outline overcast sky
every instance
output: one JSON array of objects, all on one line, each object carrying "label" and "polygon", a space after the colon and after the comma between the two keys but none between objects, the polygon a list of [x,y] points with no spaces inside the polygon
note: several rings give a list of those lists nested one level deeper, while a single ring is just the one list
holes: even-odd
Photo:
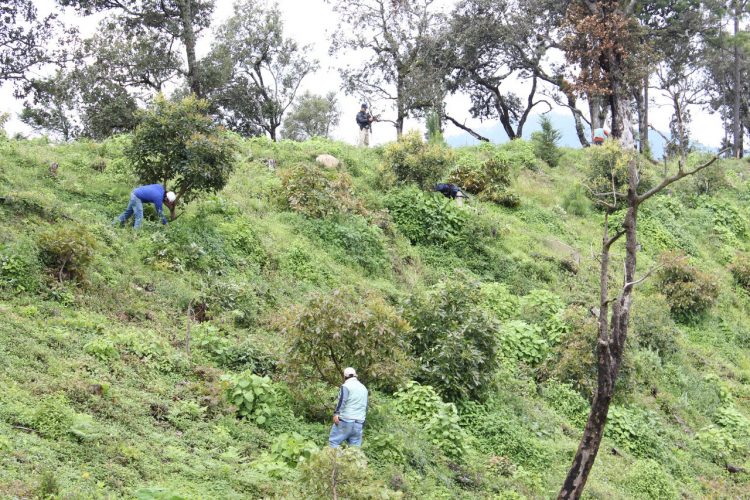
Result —
[{"label": "overcast sky", "polygon": [[[339,89],[340,81],[336,67],[342,64],[357,63],[357,55],[351,55],[343,60],[341,56],[330,57],[328,53],[330,38],[340,21],[329,5],[323,0],[278,0],[285,24],[285,32],[302,44],[311,44],[313,56],[321,62],[321,69],[303,82],[301,91],[308,90],[317,94],[324,94],[329,91],[338,91],[342,114],[340,126],[333,132],[334,138],[355,143],[358,132],[354,119],[360,103],[355,97],[344,95]],[[692,135],[694,140],[708,146],[719,146],[723,135],[721,122],[717,115],[711,115],[698,109],[693,109]],[[480,123],[468,116],[469,102],[465,96],[450,96],[447,102],[448,110],[455,117],[466,120],[467,125],[480,128],[490,135],[490,130],[500,128],[496,121]],[[658,91],[652,91],[653,102],[650,111],[650,122],[660,130],[667,131],[672,109],[658,95]],[[96,21],[91,18],[83,19],[70,10],[62,15],[66,23],[77,25],[84,35],[91,35],[96,27]],[[0,88],[0,111],[8,111],[15,115],[21,110],[21,103],[13,98],[10,85]],[[391,124],[381,123],[373,126],[373,143],[380,143],[395,139],[395,131]],[[214,27],[231,15],[233,2],[224,0],[218,0],[214,18]],[[210,45],[212,32],[207,29],[199,43],[199,54],[205,53]],[[29,131],[16,117],[6,128],[12,133],[19,131],[29,135]],[[55,8],[54,0],[35,0],[40,13],[48,12]],[[523,95],[525,84],[521,82],[509,82],[504,84],[509,89],[516,89]],[[410,119],[406,124],[406,131],[413,128],[424,130],[423,124]],[[446,136],[466,135],[450,124],[446,129]],[[560,109],[552,112],[553,122],[558,115],[571,116],[567,110]],[[438,0],[437,4],[448,7],[457,0]],[[529,125],[536,123],[536,117],[529,118]],[[540,105],[538,112],[547,111],[546,107]],[[523,135],[528,136],[531,128],[527,127]],[[367,54],[361,54],[362,62],[367,58]]]}]

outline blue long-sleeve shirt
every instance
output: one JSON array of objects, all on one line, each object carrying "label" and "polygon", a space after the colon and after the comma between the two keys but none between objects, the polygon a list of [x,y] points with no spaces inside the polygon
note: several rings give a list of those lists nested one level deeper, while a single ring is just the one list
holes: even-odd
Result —
[{"label": "blue long-sleeve shirt", "polygon": [[160,217],[163,224],[167,223],[166,217],[163,214],[163,202],[165,194],[165,188],[160,184],[152,184],[150,185],[144,185],[137,188],[132,192],[143,202],[146,203],[153,203],[157,213]]}]

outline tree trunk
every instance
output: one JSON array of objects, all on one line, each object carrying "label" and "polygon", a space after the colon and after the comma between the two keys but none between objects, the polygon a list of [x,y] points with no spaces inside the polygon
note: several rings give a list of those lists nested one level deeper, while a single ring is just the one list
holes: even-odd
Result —
[{"label": "tree trunk", "polygon": [[199,97],[203,97],[200,83],[199,70],[196,54],[196,38],[193,23],[192,0],[183,0],[179,3],[182,28],[182,40],[185,46],[188,69],[187,76],[188,84],[192,92]]},{"label": "tree trunk", "polygon": [[405,83],[402,75],[399,71],[397,78],[397,98],[396,100],[397,114],[395,122],[395,126],[397,135],[397,139],[401,139],[403,132],[403,126],[406,113],[404,100],[405,94]]},{"label": "tree trunk", "polygon": [[[619,370],[628,330],[629,314],[632,301],[632,291],[635,281],[637,246],[636,222],[639,201],[637,191],[639,181],[638,176],[637,159],[633,152],[634,145],[627,99],[612,99],[613,131],[618,127],[624,153],[631,155],[628,164],[628,200],[623,232],[610,237],[607,228],[609,217],[605,218],[600,269],[600,306],[597,350],[598,368],[597,391],[593,401],[587,423],[577,451],[570,469],[558,496],[559,499],[577,499],[581,497],[589,475],[595,461],[603,436],[609,408]],[[623,233],[626,238],[626,250],[624,284],[621,294],[613,301],[609,300],[608,276],[610,247]],[[607,317],[610,301],[612,305],[611,324],[608,324]],[[613,82],[613,96],[617,94],[617,82]]]},{"label": "tree trunk", "polygon": [[640,153],[650,156],[650,150],[648,136],[648,78],[646,77],[638,88],[633,92],[635,99],[638,118],[639,145],[638,149]]},{"label": "tree trunk", "polygon": [[740,115],[741,98],[740,93],[742,86],[740,71],[740,51],[738,38],[740,30],[740,4],[739,0],[735,0],[734,5],[734,14],[733,18],[734,24],[734,36],[733,45],[734,56],[733,79],[733,93],[734,95],[732,111],[733,121],[733,154],[735,158],[740,158],[743,156],[742,133],[742,129]]}]

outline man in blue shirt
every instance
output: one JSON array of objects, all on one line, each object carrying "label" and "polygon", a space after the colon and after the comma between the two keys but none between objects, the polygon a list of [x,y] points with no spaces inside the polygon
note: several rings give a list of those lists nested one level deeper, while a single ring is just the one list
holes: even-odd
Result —
[{"label": "man in blue shirt", "polygon": [[361,447],[363,426],[365,421],[368,401],[368,389],[358,381],[355,369],[347,366],[344,370],[344,384],[340,387],[339,400],[333,418],[334,425],[332,427],[329,438],[329,445],[333,448],[339,447],[344,441],[351,446]]},{"label": "man in blue shirt", "polygon": [[157,213],[161,217],[162,224],[166,224],[167,220],[163,213],[163,204],[166,204],[171,210],[174,206],[176,196],[174,192],[165,192],[165,188],[159,184],[152,184],[138,187],[132,191],[129,203],[125,211],[117,219],[122,227],[131,215],[135,215],[134,228],[137,229],[141,228],[143,217],[143,203],[153,203]]}]

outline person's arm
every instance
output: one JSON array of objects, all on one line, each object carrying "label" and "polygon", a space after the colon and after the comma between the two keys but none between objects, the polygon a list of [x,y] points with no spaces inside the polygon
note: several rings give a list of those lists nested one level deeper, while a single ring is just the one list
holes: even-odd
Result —
[{"label": "person's arm", "polygon": [[339,398],[338,403],[334,412],[333,420],[335,424],[339,424],[339,416],[341,409],[344,405],[348,399],[349,393],[348,389],[342,385],[340,389]]},{"label": "person's arm", "polygon": [[155,207],[157,213],[161,219],[163,225],[167,225],[167,220],[163,213],[163,202],[164,201],[160,200],[154,202]]}]

